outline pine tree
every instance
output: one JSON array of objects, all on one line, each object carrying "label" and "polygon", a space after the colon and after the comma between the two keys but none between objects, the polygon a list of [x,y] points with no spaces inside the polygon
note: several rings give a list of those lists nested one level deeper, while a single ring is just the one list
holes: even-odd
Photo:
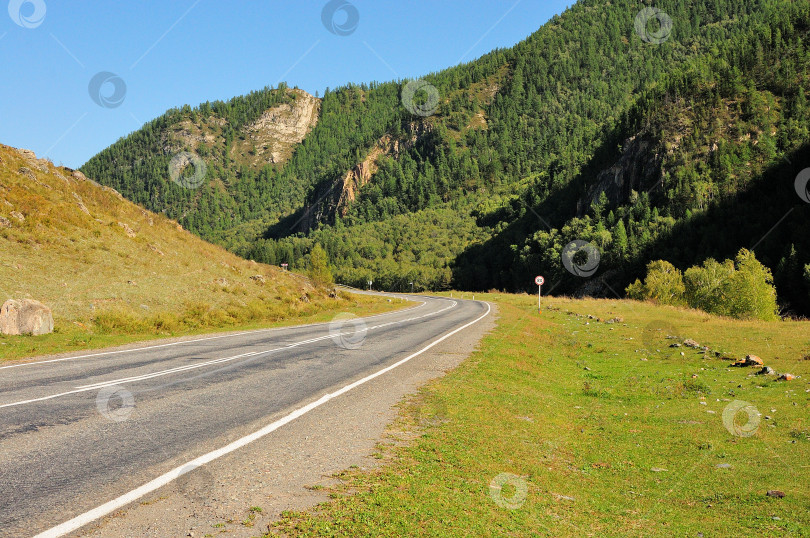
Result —
[{"label": "pine tree", "polygon": [[628,251],[629,243],[627,234],[623,219],[619,219],[617,226],[613,235],[613,239],[614,251],[620,261],[625,259]]}]

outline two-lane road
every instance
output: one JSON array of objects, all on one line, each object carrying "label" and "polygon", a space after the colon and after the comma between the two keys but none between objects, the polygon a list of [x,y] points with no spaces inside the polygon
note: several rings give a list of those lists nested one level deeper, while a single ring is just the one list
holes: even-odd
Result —
[{"label": "two-lane road", "polygon": [[43,532],[52,537],[69,532],[160,487],[182,473],[239,448],[373,377],[392,374],[393,367],[449,335],[470,326],[490,312],[486,303],[414,296],[417,305],[400,311],[364,318],[341,317],[330,323],[216,336],[113,352],[96,352],[50,361],[13,364],[0,367],[0,536],[25,536]]}]

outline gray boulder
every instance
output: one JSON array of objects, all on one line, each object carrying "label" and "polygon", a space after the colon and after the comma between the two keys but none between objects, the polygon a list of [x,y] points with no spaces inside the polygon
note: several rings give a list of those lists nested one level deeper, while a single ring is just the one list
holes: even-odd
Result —
[{"label": "gray boulder", "polygon": [[7,335],[40,335],[52,333],[54,325],[52,312],[48,307],[37,301],[29,299],[17,300],[12,299],[5,302],[0,309],[0,333]]}]

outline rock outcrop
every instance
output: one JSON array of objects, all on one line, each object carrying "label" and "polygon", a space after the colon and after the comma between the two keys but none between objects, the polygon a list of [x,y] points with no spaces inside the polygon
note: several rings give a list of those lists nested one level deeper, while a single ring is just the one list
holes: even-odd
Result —
[{"label": "rock outcrop", "polygon": [[0,309],[0,333],[7,335],[41,335],[53,332],[54,323],[51,310],[43,304],[37,301],[29,299],[17,300],[12,299],[5,302]]},{"label": "rock outcrop", "polygon": [[298,222],[297,231],[307,231],[312,228],[318,223],[327,222],[333,222],[336,216],[345,216],[351,204],[356,198],[361,188],[370,182],[379,168],[379,159],[384,156],[392,157],[396,159],[404,152],[413,147],[420,139],[433,131],[432,124],[425,122],[412,122],[407,128],[406,134],[401,138],[395,138],[387,134],[380,138],[364,159],[347,172],[343,177],[337,179],[325,192],[321,191],[316,200],[308,205],[302,217]]},{"label": "rock outcrop", "polygon": [[249,141],[255,149],[255,159],[276,164],[282,163],[289,159],[296,145],[302,142],[309,132],[318,124],[321,100],[304,91],[296,89],[291,90],[296,99],[290,104],[283,104],[265,111],[255,122],[246,128],[249,137]]},{"label": "rock outcrop", "polygon": [[599,200],[600,196],[604,192],[610,206],[614,207],[626,202],[630,199],[631,191],[641,192],[653,190],[661,177],[662,156],[658,153],[654,142],[642,134],[638,134],[625,142],[623,151],[618,161],[612,166],[604,170],[597,175],[596,184],[590,188],[587,194],[577,202],[577,213],[579,217],[586,214],[592,203]]}]

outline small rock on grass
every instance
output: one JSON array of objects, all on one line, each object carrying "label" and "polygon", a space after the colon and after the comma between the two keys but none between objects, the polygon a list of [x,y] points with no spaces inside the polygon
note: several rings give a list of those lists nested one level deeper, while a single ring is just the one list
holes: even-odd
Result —
[{"label": "small rock on grass", "polygon": [[732,465],[727,463],[719,463],[721,464],[717,464],[715,467],[719,469],[732,469]]},{"label": "small rock on grass", "polygon": [[764,366],[760,371],[758,371],[756,375],[776,375],[776,373],[772,368],[768,366]]},{"label": "small rock on grass", "polygon": [[791,374],[787,373],[780,375],[778,379],[781,380],[786,381],[790,381],[795,379],[795,376]]},{"label": "small rock on grass", "polygon": [[785,493],[783,491],[777,490],[768,490],[766,494],[768,497],[779,498],[783,498],[785,497]]},{"label": "small rock on grass", "polygon": [[748,354],[745,358],[734,363],[732,366],[740,367],[759,366],[764,366],[763,360],[759,357],[755,355]]},{"label": "small rock on grass", "polygon": [[653,472],[666,472],[667,470],[667,469],[655,467],[652,467],[650,470]]}]

